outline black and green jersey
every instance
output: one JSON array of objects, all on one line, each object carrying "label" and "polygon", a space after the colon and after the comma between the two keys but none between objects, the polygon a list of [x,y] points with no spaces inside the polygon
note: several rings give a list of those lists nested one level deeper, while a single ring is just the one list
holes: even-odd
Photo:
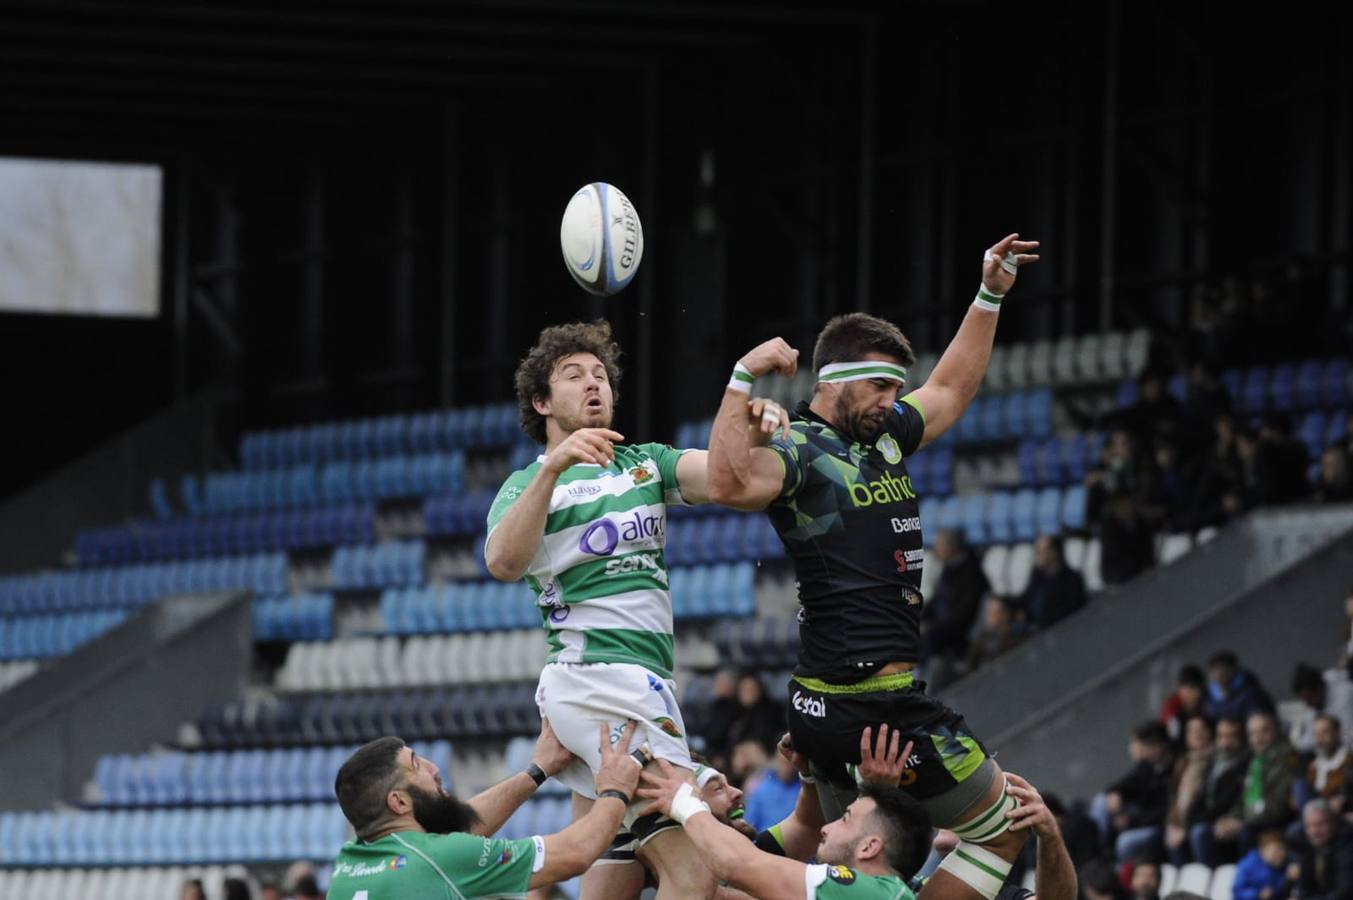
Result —
[{"label": "black and green jersey", "polygon": [[844,866],[834,865],[815,865],[807,867],[805,878],[806,900],[915,900],[915,896],[906,881],[898,877],[867,875]]},{"label": "black and green jersey", "polygon": [[327,896],[328,900],[410,900],[414,898],[444,898],[448,900],[471,900],[475,898],[524,898],[532,875],[544,865],[544,843],[539,837],[513,841],[487,838],[462,833],[443,835],[407,831],[394,833],[373,842],[351,841],[343,846],[336,861]]},{"label": "black and green jersey", "polygon": [[903,459],[919,447],[925,428],[924,414],[909,397],[893,405],[872,445],[853,442],[800,403],[788,437],[779,436],[770,444],[785,468],[782,491],[767,513],[794,564],[798,583],[801,648],[796,675],[836,683],[851,683],[871,676],[881,666],[891,661],[915,662],[919,655],[919,622],[923,599],[920,589],[923,549],[917,495]]}]

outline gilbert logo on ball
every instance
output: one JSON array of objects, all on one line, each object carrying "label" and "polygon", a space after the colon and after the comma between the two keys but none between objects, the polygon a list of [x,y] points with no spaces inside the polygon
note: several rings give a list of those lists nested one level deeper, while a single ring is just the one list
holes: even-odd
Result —
[{"label": "gilbert logo on ball", "polygon": [[615,294],[629,284],[640,264],[643,250],[643,233],[637,211],[623,192],[608,183],[594,182],[576,191],[565,209],[560,228],[561,247],[567,268],[577,283],[591,293],[604,296]]}]

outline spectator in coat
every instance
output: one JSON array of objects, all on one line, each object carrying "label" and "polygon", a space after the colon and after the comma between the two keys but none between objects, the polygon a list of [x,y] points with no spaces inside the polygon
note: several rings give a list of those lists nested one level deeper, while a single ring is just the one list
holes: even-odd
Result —
[{"label": "spectator in coat", "polygon": [[1212,727],[1204,717],[1197,716],[1188,720],[1184,728],[1185,733],[1184,750],[1177,758],[1174,769],[1164,839],[1167,854],[1175,865],[1182,865],[1188,862],[1188,829],[1190,812],[1198,802],[1206,786],[1214,752]]},{"label": "spectator in coat", "polygon": [[1110,833],[1116,833],[1115,847],[1118,860],[1123,861],[1145,858],[1160,845],[1168,805],[1172,771],[1171,746],[1167,732],[1160,722],[1152,720],[1135,727],[1129,742],[1129,754],[1134,764],[1125,775],[1109,787],[1104,799]]},{"label": "spectator in coat", "polygon": [[1287,895],[1287,871],[1288,851],[1281,831],[1269,830],[1260,835],[1258,846],[1247,853],[1237,866],[1233,886],[1233,900],[1279,900]]},{"label": "spectator in coat", "polygon": [[759,678],[751,674],[743,674],[738,680],[736,697],[738,705],[737,716],[729,728],[728,743],[732,748],[749,741],[759,744],[768,753],[778,742],[786,727],[784,713],[780,706],[767,696]]},{"label": "spectator in coat", "polygon": [[1294,895],[1302,900],[1353,900],[1353,834],[1342,825],[1323,800],[1315,799],[1306,803],[1302,813],[1303,837],[1295,849],[1296,863]]},{"label": "spectator in coat", "polygon": [[1280,737],[1274,716],[1266,712],[1255,712],[1246,722],[1246,732],[1251,753],[1238,805],[1231,814],[1242,821],[1241,840],[1242,850],[1252,846],[1261,831],[1286,825],[1293,818],[1292,787],[1301,773],[1300,759],[1287,741]]},{"label": "spectator in coat", "polygon": [[1321,459],[1321,469],[1316,491],[1316,499],[1323,503],[1341,503],[1353,500],[1353,463],[1351,463],[1349,450],[1343,446],[1335,445],[1327,448],[1323,453]]},{"label": "spectator in coat", "polygon": [[1273,712],[1274,706],[1272,699],[1255,676],[1251,672],[1241,669],[1236,655],[1229,651],[1220,651],[1211,658],[1208,669],[1209,678],[1208,693],[1204,700],[1204,712],[1211,719],[1216,720],[1223,717],[1234,717],[1246,721],[1256,712]]},{"label": "spectator in coat", "polygon": [[1295,667],[1291,684],[1291,693],[1302,703],[1301,714],[1290,723],[1289,738],[1293,746],[1300,754],[1312,754],[1315,750],[1315,720],[1324,712],[1328,698],[1328,690],[1322,671],[1304,662],[1299,662]]},{"label": "spectator in coat", "polygon": [[1328,714],[1321,714],[1316,718],[1313,730],[1314,736],[1314,755],[1307,768],[1306,779],[1316,796],[1325,800],[1336,817],[1344,812],[1345,796],[1345,786],[1349,781],[1350,769],[1353,765],[1353,757],[1342,738],[1342,726],[1337,718]]},{"label": "spectator in coat", "polygon": [[977,617],[983,598],[989,590],[989,584],[977,554],[968,547],[961,533],[953,530],[941,530],[936,537],[934,552],[943,567],[936,586],[922,609],[922,658],[927,664],[927,679],[934,683],[947,681],[952,662],[965,658],[969,648],[969,633]]},{"label": "spectator in coat", "polygon": [[1130,894],[1131,900],[1160,900],[1161,873],[1160,866],[1152,860],[1139,860],[1133,865],[1130,881]]},{"label": "spectator in coat", "polygon": [[1013,610],[1008,600],[996,595],[991,595],[985,600],[981,624],[971,643],[967,660],[968,671],[975,670],[1018,644],[1022,638],[1022,633],[1015,624]]},{"label": "spectator in coat", "polygon": [[1026,624],[1034,629],[1047,628],[1084,606],[1086,602],[1085,584],[1082,575],[1066,565],[1061,537],[1042,534],[1035,543],[1035,566],[1029,583],[1020,600]]},{"label": "spectator in coat", "polygon": [[1205,782],[1189,811],[1185,822],[1194,861],[1215,867],[1236,858],[1236,849],[1242,823],[1229,815],[1239,801],[1249,761],[1249,754],[1245,744],[1243,723],[1236,718],[1221,718],[1216,725],[1214,745]]}]

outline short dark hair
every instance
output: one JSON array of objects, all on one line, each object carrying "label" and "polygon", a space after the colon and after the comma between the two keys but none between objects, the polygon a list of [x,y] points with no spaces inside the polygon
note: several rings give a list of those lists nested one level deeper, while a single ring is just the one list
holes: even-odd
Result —
[{"label": "short dark hair", "polygon": [[1133,729],[1132,734],[1133,739],[1146,743],[1151,743],[1161,746],[1169,745],[1169,737],[1167,729],[1159,720],[1149,720],[1141,723]]},{"label": "short dark hair", "polygon": [[533,400],[546,397],[550,395],[550,379],[559,360],[574,353],[591,353],[599,359],[605,368],[612,392],[613,403],[618,403],[621,369],[619,365],[620,348],[612,339],[611,326],[607,321],[600,319],[590,323],[579,322],[548,327],[542,331],[536,343],[518,365],[514,379],[520,421],[524,431],[531,440],[543,444],[546,440],[545,418],[534,409]]},{"label": "short dark hair", "polygon": [[386,814],[386,796],[392,788],[398,772],[398,754],[406,745],[402,739],[392,736],[384,736],[367,743],[352,754],[339,770],[335,783],[335,792],[342,811],[360,839]]},{"label": "short dark hair", "polygon": [[297,879],[293,893],[296,898],[316,898],[323,897],[314,876],[309,874],[306,874]]},{"label": "short dark hair", "polygon": [[1328,721],[1336,731],[1341,731],[1342,727],[1342,723],[1338,716],[1327,712],[1322,712],[1314,717],[1314,722]]},{"label": "short dark hair", "polygon": [[930,852],[932,826],[930,816],[920,802],[899,788],[866,784],[861,788],[860,796],[874,800],[876,808],[873,814],[881,825],[885,857],[889,866],[905,879],[912,877],[924,864]]},{"label": "short dark hair", "polygon": [[1208,663],[1209,668],[1220,666],[1236,669],[1239,668],[1238,658],[1234,652],[1223,650],[1213,654]]},{"label": "short dark hair", "polygon": [[819,371],[825,366],[833,363],[859,361],[869,352],[881,353],[894,357],[904,368],[914,365],[916,358],[908,340],[897,326],[883,319],[860,312],[837,315],[827,323],[819,334],[814,349],[813,363],[814,371]]},{"label": "short dark hair", "polygon": [[1206,678],[1204,673],[1201,668],[1194,664],[1186,664],[1179,670],[1178,679],[1178,684],[1183,685],[1191,685],[1197,687],[1204,687],[1206,682]]},{"label": "short dark hair", "polygon": [[1244,722],[1237,716],[1228,714],[1218,717],[1214,724],[1214,730],[1219,729],[1221,725],[1225,724],[1233,726],[1240,730],[1243,734],[1244,730]]},{"label": "short dark hair", "polygon": [[1293,672],[1291,688],[1293,693],[1299,693],[1303,691],[1317,691],[1324,687],[1325,682],[1321,671],[1304,662],[1299,662]]}]

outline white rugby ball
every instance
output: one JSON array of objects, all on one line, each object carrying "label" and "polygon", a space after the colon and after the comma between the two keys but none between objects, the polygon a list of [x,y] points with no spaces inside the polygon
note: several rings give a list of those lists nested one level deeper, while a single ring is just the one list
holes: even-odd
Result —
[{"label": "white rugby ball", "polygon": [[627,286],[638,269],[643,254],[643,233],[637,211],[623,192],[608,183],[596,182],[581,187],[569,201],[561,221],[560,238],[563,255],[568,270],[577,283],[591,293],[604,296],[615,294]]}]

